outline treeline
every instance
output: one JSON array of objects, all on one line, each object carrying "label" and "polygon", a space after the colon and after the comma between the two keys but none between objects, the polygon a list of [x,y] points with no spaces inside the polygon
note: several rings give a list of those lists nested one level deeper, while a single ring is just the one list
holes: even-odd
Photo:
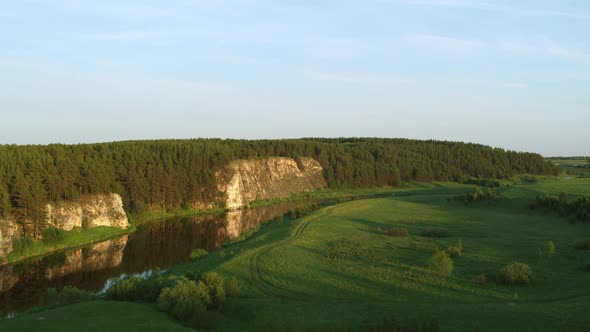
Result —
[{"label": "treeline", "polygon": [[558,195],[550,195],[548,194],[537,196],[535,202],[530,204],[530,209],[541,208],[556,212],[563,217],[573,217],[579,221],[590,222],[590,197],[580,197],[574,200],[570,200],[567,193],[563,192]]},{"label": "treeline", "polygon": [[137,213],[145,211],[197,207],[206,202],[213,202],[219,194],[217,190],[216,171],[223,169],[231,160],[275,156],[315,158],[322,164],[329,187],[336,188],[366,187],[387,185],[396,186],[402,181],[461,181],[468,177],[506,179],[518,174],[557,174],[558,169],[537,154],[506,151],[481,145],[451,142],[368,138],[332,139],[311,138],[282,140],[233,140],[211,139],[141,141],[75,145],[20,146],[12,145],[0,145],[0,216],[14,215],[21,220],[38,220],[42,218],[44,205],[48,202],[75,199],[83,195],[111,192],[119,193],[123,198],[127,210]]}]

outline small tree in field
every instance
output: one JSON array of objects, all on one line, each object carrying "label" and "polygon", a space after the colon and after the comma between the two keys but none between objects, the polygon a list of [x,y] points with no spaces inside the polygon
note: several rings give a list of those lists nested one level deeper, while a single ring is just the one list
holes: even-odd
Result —
[{"label": "small tree in field", "polygon": [[551,258],[555,253],[555,251],[556,249],[554,244],[553,241],[549,241],[548,244],[548,249],[547,247],[548,253],[548,257]]},{"label": "small tree in field", "polygon": [[506,284],[528,284],[532,276],[532,272],[528,265],[523,263],[516,262],[502,268],[500,271],[502,281]]},{"label": "small tree in field", "polygon": [[445,251],[437,250],[429,260],[428,265],[429,269],[434,273],[443,278],[449,276],[452,272],[454,265],[453,261]]}]

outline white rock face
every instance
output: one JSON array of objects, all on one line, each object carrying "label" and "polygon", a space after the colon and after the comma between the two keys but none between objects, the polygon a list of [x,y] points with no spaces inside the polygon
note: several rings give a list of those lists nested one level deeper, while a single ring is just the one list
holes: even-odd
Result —
[{"label": "white rock face", "polygon": [[84,197],[75,201],[67,201],[58,203],[54,205],[48,204],[46,208],[47,212],[47,222],[57,228],[69,231],[76,227],[92,228],[102,226],[114,227],[126,229],[130,226],[124,209],[121,197],[117,194],[105,194],[101,195],[93,195]]},{"label": "white rock face", "polygon": [[226,199],[225,203],[227,208],[231,210],[247,206],[253,201],[287,197],[295,193],[314,191],[325,187],[326,183],[323,174],[323,168],[316,160],[309,158],[300,158],[299,163],[292,158],[277,157],[273,158],[250,160],[239,160],[231,162],[228,167],[229,173],[224,184],[222,180],[219,189],[225,193]]},{"label": "white rock face", "polygon": [[16,223],[12,220],[8,219],[0,219],[0,257],[6,257],[9,253],[13,251],[13,241],[18,235],[18,227]]}]

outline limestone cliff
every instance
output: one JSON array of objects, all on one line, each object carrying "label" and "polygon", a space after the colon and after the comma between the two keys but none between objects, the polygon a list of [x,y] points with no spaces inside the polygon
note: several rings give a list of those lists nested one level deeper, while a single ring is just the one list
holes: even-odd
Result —
[{"label": "limestone cliff", "polygon": [[57,228],[69,231],[76,227],[92,228],[102,226],[114,227],[126,229],[130,226],[124,209],[121,197],[117,194],[104,194],[102,195],[92,195],[84,197],[75,201],[66,201],[55,204],[48,204],[46,208],[47,212],[47,222]]},{"label": "limestone cliff", "polygon": [[18,234],[18,227],[16,223],[12,220],[8,219],[0,219],[0,257],[6,257],[9,253],[13,251],[13,241]]},{"label": "limestone cliff", "polygon": [[229,163],[224,179],[220,181],[219,190],[225,193],[225,205],[228,209],[232,210],[247,206],[253,201],[287,197],[292,194],[302,192],[309,192],[324,188],[326,184],[323,174],[323,168],[316,160],[309,158],[302,158],[297,161],[291,158],[276,157],[272,158],[249,160],[237,160]]}]

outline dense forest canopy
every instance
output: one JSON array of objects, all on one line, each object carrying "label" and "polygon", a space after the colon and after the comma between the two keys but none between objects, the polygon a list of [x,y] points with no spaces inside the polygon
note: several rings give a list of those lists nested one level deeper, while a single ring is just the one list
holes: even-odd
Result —
[{"label": "dense forest canopy", "polygon": [[14,215],[21,220],[36,220],[42,218],[43,208],[47,202],[75,199],[86,194],[114,192],[121,194],[128,211],[137,212],[151,210],[199,206],[203,203],[214,201],[218,193],[215,173],[233,160],[275,156],[315,158],[323,165],[328,186],[333,188],[399,185],[401,181],[459,181],[467,177],[504,179],[519,174],[556,174],[558,169],[537,154],[506,151],[481,145],[455,142],[368,138],[343,138],[337,139],[309,138],[278,140],[231,140],[213,139],[134,141],[95,144],[31,146],[0,145],[0,216]]}]

